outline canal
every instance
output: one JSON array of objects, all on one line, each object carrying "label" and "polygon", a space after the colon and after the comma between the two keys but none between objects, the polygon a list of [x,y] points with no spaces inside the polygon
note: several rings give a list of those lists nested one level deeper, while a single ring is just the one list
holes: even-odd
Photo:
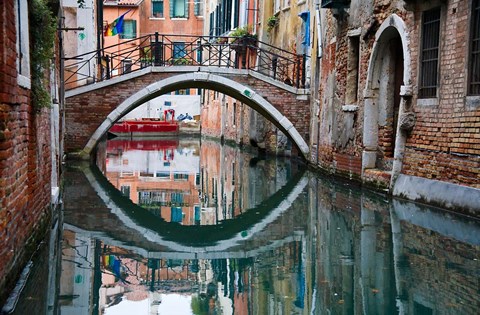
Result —
[{"label": "canal", "polygon": [[16,306],[15,314],[424,314],[478,314],[480,302],[480,222],[438,209],[397,199],[359,187],[350,182],[337,180],[308,169],[299,161],[287,158],[262,157],[248,150],[204,138],[192,137],[142,140],[110,139],[99,144],[96,165],[69,162],[65,169],[62,208],[44,244],[35,255],[26,286]]}]

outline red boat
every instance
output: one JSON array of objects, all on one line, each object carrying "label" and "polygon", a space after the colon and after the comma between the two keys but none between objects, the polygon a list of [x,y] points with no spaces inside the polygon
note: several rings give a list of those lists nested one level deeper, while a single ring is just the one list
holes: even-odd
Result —
[{"label": "red boat", "polygon": [[109,132],[117,136],[150,136],[169,135],[173,134],[178,133],[179,129],[179,125],[174,119],[174,111],[170,109],[165,111],[164,116],[166,118],[168,113],[172,118],[170,121],[168,121],[152,118],[144,118],[137,120],[127,120],[115,123],[110,129]]}]

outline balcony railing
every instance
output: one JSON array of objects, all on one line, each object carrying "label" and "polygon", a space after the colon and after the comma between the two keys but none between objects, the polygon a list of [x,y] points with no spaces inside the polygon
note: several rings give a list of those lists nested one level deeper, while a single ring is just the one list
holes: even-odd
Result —
[{"label": "balcony railing", "polygon": [[308,56],[295,54],[260,41],[253,37],[226,37],[175,35],[167,35],[155,33],[147,35],[77,56],[64,58],[65,62],[65,85],[67,89],[102,81],[153,66],[157,67],[182,66],[208,66],[226,68],[247,69],[263,74],[273,79],[301,89],[305,86],[305,64]]}]

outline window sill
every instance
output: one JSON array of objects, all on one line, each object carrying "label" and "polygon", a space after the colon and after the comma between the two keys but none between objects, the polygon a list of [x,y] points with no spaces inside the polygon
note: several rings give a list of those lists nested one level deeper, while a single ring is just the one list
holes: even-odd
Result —
[{"label": "window sill", "polygon": [[297,3],[297,5],[300,5],[305,3],[307,1],[305,0],[299,0]]},{"label": "window sill", "polygon": [[19,74],[17,77],[17,81],[18,85],[22,87],[27,89],[31,89],[31,81],[29,77],[25,76]]},{"label": "window sill", "polygon": [[418,98],[417,101],[417,105],[420,106],[438,106],[438,98]]},{"label": "window sill", "polygon": [[290,6],[287,7],[280,9],[284,12],[290,10]]},{"label": "window sill", "polygon": [[185,17],[174,17],[176,18],[171,18],[172,21],[177,20],[177,21],[182,20],[186,21],[187,20],[189,19]]},{"label": "window sill", "polygon": [[473,109],[480,108],[480,95],[472,95],[470,96],[466,96],[466,107],[472,108]]},{"label": "window sill", "polygon": [[165,20],[165,17],[151,17],[148,19],[153,20]]}]

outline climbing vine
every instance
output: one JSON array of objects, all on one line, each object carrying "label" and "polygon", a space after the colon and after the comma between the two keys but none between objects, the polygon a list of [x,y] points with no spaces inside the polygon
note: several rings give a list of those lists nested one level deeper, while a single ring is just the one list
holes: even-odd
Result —
[{"label": "climbing vine", "polygon": [[49,69],[54,55],[54,51],[56,27],[56,20],[51,10],[48,5],[47,0],[34,0],[29,2],[29,18],[30,40],[30,56],[31,66],[32,98],[33,106],[37,108],[48,107],[51,103],[50,93],[48,87]]}]

